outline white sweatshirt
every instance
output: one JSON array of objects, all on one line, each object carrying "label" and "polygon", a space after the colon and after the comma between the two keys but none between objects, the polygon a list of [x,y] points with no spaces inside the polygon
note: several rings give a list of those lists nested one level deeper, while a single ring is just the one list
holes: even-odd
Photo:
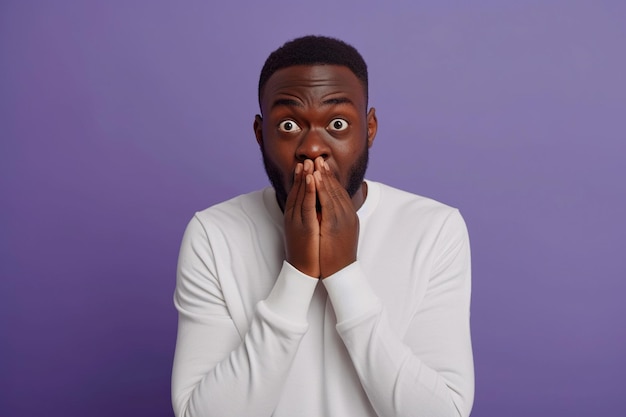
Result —
[{"label": "white sweatshirt", "polygon": [[470,252],[466,227],[458,211],[440,203],[367,180],[368,196],[358,212],[360,227],[357,261],[322,281],[304,275],[284,261],[283,218],[272,188],[243,195],[197,213],[188,225],[181,245],[174,302],[179,312],[178,332],[172,379],[172,400],[176,416],[334,417],[361,416],[469,416],[473,401],[474,381],[469,322],[470,290]]}]

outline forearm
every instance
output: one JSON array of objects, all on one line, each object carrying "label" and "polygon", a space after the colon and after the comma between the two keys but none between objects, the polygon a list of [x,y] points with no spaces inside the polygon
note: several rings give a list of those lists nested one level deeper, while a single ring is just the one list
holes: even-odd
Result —
[{"label": "forearm", "polygon": [[270,311],[266,305],[260,302],[257,315],[252,322],[249,330],[242,343],[223,360],[218,363],[203,376],[197,383],[193,384],[191,392],[177,401],[177,415],[186,417],[233,416],[270,416],[278,400],[284,382],[301,338],[306,330],[306,325],[300,326],[287,323]]},{"label": "forearm", "polygon": [[462,410],[464,398],[458,393],[454,391],[442,373],[428,366],[403,343],[391,329],[383,310],[379,309],[355,323],[341,323],[337,327],[349,353],[363,387],[377,413],[382,416],[415,416],[416,410],[420,410],[424,416],[443,417],[454,417],[467,416]]},{"label": "forearm", "polygon": [[473,375],[469,328],[462,323],[468,316],[459,311],[448,311],[448,318],[422,317],[422,321],[410,327],[406,335],[398,335],[388,321],[385,311],[380,301],[369,285],[357,262],[334,276],[324,281],[337,315],[337,330],[345,344],[362,385],[374,409],[380,416],[414,416],[418,409],[428,416],[467,416],[471,407],[473,395]]},{"label": "forearm", "polygon": [[180,417],[239,416],[270,416],[279,400],[283,386],[300,342],[307,329],[306,312],[317,280],[299,276],[286,264],[269,297],[258,304],[256,313],[242,340],[229,318],[207,319],[188,314],[179,304],[180,318],[179,329],[172,381],[173,402],[176,415]]}]

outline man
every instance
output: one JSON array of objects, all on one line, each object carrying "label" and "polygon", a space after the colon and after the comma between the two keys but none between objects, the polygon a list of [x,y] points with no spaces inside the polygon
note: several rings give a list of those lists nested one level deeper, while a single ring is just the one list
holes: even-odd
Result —
[{"label": "man", "polygon": [[377,131],[375,108],[367,109],[367,67],[356,49],[333,38],[307,36],[287,43],[270,55],[262,70],[259,85],[260,115],[255,116],[254,131],[272,187],[241,196],[195,214],[184,235],[179,260],[175,301],[180,317],[172,381],[172,397],[176,416],[468,416],[473,402],[473,366],[469,327],[470,271],[469,243],[464,222],[455,208],[364,179],[369,153]]}]

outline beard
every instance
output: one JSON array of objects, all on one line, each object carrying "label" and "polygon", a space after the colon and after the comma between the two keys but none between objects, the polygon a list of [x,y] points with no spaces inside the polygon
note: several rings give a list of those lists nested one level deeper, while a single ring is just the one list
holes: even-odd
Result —
[{"label": "beard", "polygon": [[[285,185],[285,177],[277,165],[272,162],[268,157],[263,146],[261,146],[262,157],[265,170],[269,180],[275,191],[277,200],[281,210],[284,210],[288,192]],[[363,151],[348,171],[348,183],[344,186],[350,198],[356,194],[362,185],[367,168],[369,159],[369,149],[366,145]],[[320,213],[321,207],[318,199],[316,199],[316,210]],[[293,179],[293,172],[291,174]]]}]

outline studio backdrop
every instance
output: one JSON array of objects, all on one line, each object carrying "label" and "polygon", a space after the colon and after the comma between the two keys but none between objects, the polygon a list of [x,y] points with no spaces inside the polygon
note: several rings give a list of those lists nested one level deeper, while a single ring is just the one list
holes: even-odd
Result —
[{"label": "studio backdrop", "polygon": [[625,197],[626,8],[621,1],[329,1],[301,2],[270,0],[261,2],[161,1],[1,1],[0,11],[0,416],[172,416],[169,385],[176,331],[176,314],[172,300],[178,250],[184,228],[194,212],[239,194],[268,186],[252,127],[257,108],[257,79],[266,56],[287,40],[310,33],[339,37],[358,48],[370,67],[370,105],[377,109],[379,128],[366,177],[458,207],[469,226],[473,264],[472,328],[476,375],[475,417],[625,416],[626,330]]}]

